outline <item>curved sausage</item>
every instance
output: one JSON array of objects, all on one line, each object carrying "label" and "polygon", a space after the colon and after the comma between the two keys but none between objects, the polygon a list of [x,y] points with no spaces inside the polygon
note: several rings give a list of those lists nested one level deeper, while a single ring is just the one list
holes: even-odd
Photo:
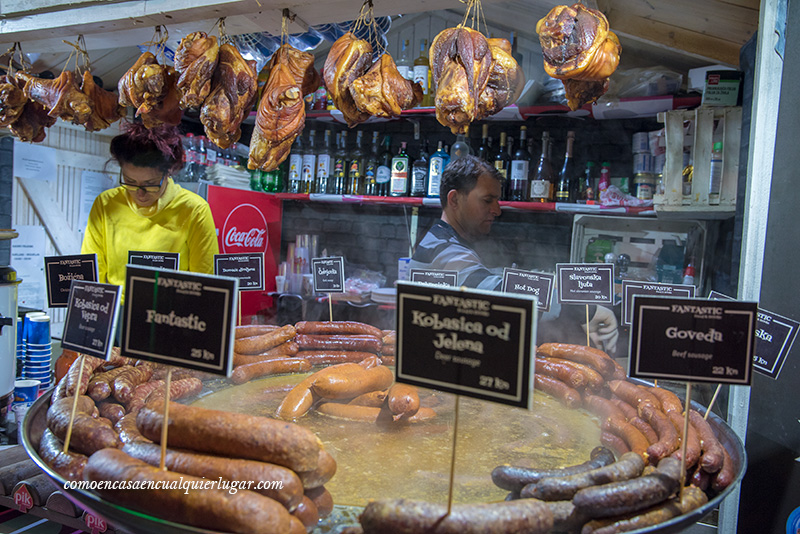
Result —
[{"label": "curved sausage", "polygon": [[733,461],[726,449],[723,446],[723,464],[721,469],[712,476],[711,483],[711,487],[716,491],[721,491],[730,485],[733,481],[736,475]]},{"label": "curved sausage", "polygon": [[[235,481],[241,488],[243,483],[250,483],[250,489],[278,502],[291,511],[301,503],[303,496],[303,485],[298,475],[288,468],[264,462],[234,458],[227,458],[168,448],[165,457],[165,466],[168,470],[211,480]],[[160,465],[161,445],[140,441],[125,444],[122,449],[125,453],[150,465],[158,467]],[[262,488],[257,488],[260,481],[270,482]]]},{"label": "curved sausage", "polygon": [[40,457],[55,471],[65,479],[75,481],[83,479],[83,471],[88,460],[86,455],[81,454],[69,451],[63,452],[64,445],[49,429],[45,429],[40,440],[39,453]]},{"label": "curved sausage", "polygon": [[580,464],[558,469],[537,469],[504,465],[496,467],[492,472],[491,476],[494,484],[501,488],[514,492],[520,492],[526,485],[535,483],[546,477],[560,477],[580,473],[608,465],[615,461],[614,454],[607,448],[598,446],[591,451],[589,460]]},{"label": "curved sausage", "polygon": [[276,411],[276,417],[283,420],[290,421],[296,420],[306,414],[313,404],[313,395],[310,388],[313,381],[310,376],[299,383],[288,393],[279,406]]},{"label": "curved sausage", "polygon": [[323,402],[316,406],[316,410],[323,414],[355,421],[374,423],[378,421],[381,416],[386,417],[391,417],[388,411],[384,412],[382,408],[378,407],[344,404],[333,402]]},{"label": "curved sausage", "polygon": [[346,350],[379,353],[382,346],[381,340],[373,336],[363,335],[330,335],[308,334],[298,334],[295,338],[295,342],[297,343],[300,350]]},{"label": "curved sausage", "polygon": [[694,427],[700,442],[702,453],[699,462],[700,467],[707,473],[716,473],[721,469],[724,461],[723,447],[717,438],[713,430],[707,421],[696,410],[689,410],[690,424]]},{"label": "curved sausage", "polygon": [[342,399],[353,398],[369,391],[388,389],[394,380],[393,372],[385,366],[381,365],[367,369],[363,369],[359,372],[350,374],[331,373],[317,378],[312,385],[312,391],[323,398],[334,399]]},{"label": "curved sausage", "polygon": [[143,384],[150,380],[154,371],[153,366],[149,364],[145,364],[128,368],[114,379],[113,386],[113,395],[120,403],[127,404],[131,401],[136,386]]},{"label": "curved sausage", "polygon": [[584,488],[580,490],[573,496],[572,501],[577,512],[586,517],[591,518],[609,517],[638,512],[665,500],[676,492],[680,486],[681,470],[681,462],[673,458],[666,458],[660,461],[654,473],[632,479]]},{"label": "curved sausage", "polygon": [[392,366],[396,365],[396,359],[394,355],[390,355],[388,356],[382,355],[381,358],[381,362],[383,365]]},{"label": "curved sausage", "polygon": [[[687,435],[683,436],[684,424],[684,418],[678,411],[671,411],[666,414],[676,429],[681,440],[686,439],[686,468],[688,469],[695,465],[699,458],[701,453],[701,447],[700,442],[694,427],[689,423]],[[682,445],[671,455],[676,459],[681,460]]]},{"label": "curved sausage", "polygon": [[320,519],[319,511],[313,501],[308,497],[304,495],[300,503],[292,512],[293,515],[300,520],[306,529],[310,529],[316,526]]},{"label": "curved sausage", "polygon": [[87,385],[87,394],[93,399],[98,402],[107,398],[111,395],[113,383],[114,379],[130,367],[123,366],[93,375],[90,379]]},{"label": "curved sausage", "polygon": [[543,500],[562,500],[571,499],[579,490],[592,486],[627,480],[637,477],[642,473],[645,463],[641,455],[633,452],[625,452],[617,462],[606,466],[570,476],[545,478],[535,484],[524,487],[521,493],[522,497],[531,497]]},{"label": "curved sausage", "polygon": [[690,483],[700,489],[704,491],[708,490],[710,484],[711,474],[707,472],[701,468],[696,468],[689,479]]},{"label": "curved sausage", "polygon": [[437,413],[431,408],[421,406],[415,414],[404,420],[410,423],[415,423],[427,421],[436,417]]},{"label": "curved sausage", "polygon": [[[74,417],[70,442],[70,448],[78,452],[89,455],[100,449],[108,447],[117,448],[120,444],[119,439],[114,429],[95,418],[87,412],[91,403],[91,410],[95,409],[93,401],[89,397],[81,396]],[[67,397],[57,401],[51,405],[47,412],[47,426],[57,438],[63,441],[66,436],[70,420],[73,398]]]},{"label": "curved sausage", "polygon": [[[313,432],[298,425],[269,418],[189,406],[171,402],[169,408],[168,435],[168,446],[227,456],[232,456],[278,464],[297,471],[311,470],[316,467],[321,443]],[[161,402],[147,405],[138,412],[137,425],[142,434],[155,442],[160,442],[163,417]]]},{"label": "curved sausage", "polygon": [[676,411],[679,413],[683,413],[683,407],[682,402],[676,394],[666,389],[659,387],[652,387],[647,389],[658,399],[661,404],[662,409],[665,413],[669,413],[671,411]]},{"label": "curved sausage", "polygon": [[631,425],[638,429],[647,439],[650,444],[656,443],[659,439],[657,434],[651,425],[640,417],[636,416],[628,421]]},{"label": "curved sausage", "polygon": [[602,431],[600,437],[600,443],[605,447],[607,447],[613,451],[617,457],[621,457],[624,454],[631,451],[623,439],[607,431]]},{"label": "curved sausage", "polygon": [[287,357],[284,358],[253,363],[239,366],[234,369],[230,377],[231,382],[235,384],[242,384],[252,379],[268,375],[307,372],[311,370],[312,366],[307,360],[301,357]]},{"label": "curved sausage", "polygon": [[389,388],[387,396],[387,404],[393,415],[393,419],[396,421],[402,418],[408,418],[416,414],[420,406],[419,394],[417,388],[411,385],[399,383],[395,383]]},{"label": "curved sausage", "polygon": [[605,379],[612,379],[615,371],[614,360],[604,352],[598,349],[585,346],[560,343],[546,343],[537,347],[537,352],[548,357],[560,358],[573,361],[590,366],[602,375]]},{"label": "curved sausage", "polygon": [[646,451],[650,444],[646,437],[636,428],[622,418],[608,418],[602,423],[601,428],[623,439],[631,451],[641,455],[647,461],[647,455]]},{"label": "curved sausage", "polygon": [[476,534],[480,533],[507,534],[517,533],[542,534],[549,532],[553,525],[553,516],[546,504],[532,499],[524,499],[484,504],[470,504],[454,505],[447,516],[447,506],[425,502],[402,499],[374,501],[368,503],[360,517],[360,522],[365,534],[418,534],[428,532],[439,534]]},{"label": "curved sausage", "polygon": [[303,489],[308,490],[323,486],[326,483],[334,476],[337,468],[336,462],[332,455],[323,449],[320,449],[317,466],[312,470],[308,471],[296,472],[302,483]]},{"label": "curved sausage", "polygon": [[574,368],[545,358],[537,358],[535,362],[536,373],[541,373],[561,381],[575,389],[585,387],[588,383],[586,376]]},{"label": "curved sausage", "polygon": [[162,380],[152,380],[136,386],[126,405],[127,413],[137,412],[146,404],[147,400],[155,391],[162,390],[165,388],[165,382]]},{"label": "curved sausage", "polygon": [[374,355],[373,353],[360,351],[344,351],[322,350],[308,350],[298,352],[296,356],[305,358],[310,363],[315,366],[320,365],[326,365],[348,363],[358,363],[369,357]]},{"label": "curved sausage", "polygon": [[234,330],[235,339],[241,339],[239,338],[249,337],[266,334],[277,329],[278,325],[237,325]]},{"label": "curved sausage", "polygon": [[298,344],[293,341],[287,341],[277,346],[262,353],[252,355],[233,353],[233,363],[234,367],[251,363],[255,363],[289,356],[293,356],[297,354],[299,350]]},{"label": "curved sausage", "polygon": [[596,395],[586,394],[584,396],[584,407],[591,413],[599,418],[601,423],[607,419],[612,418],[625,418],[624,414],[616,404],[609,400]]},{"label": "curved sausage", "polygon": [[640,409],[642,404],[646,403],[650,404],[661,411],[661,404],[655,396],[644,388],[640,388],[628,381],[610,380],[607,385],[615,395],[632,406]]},{"label": "curved sausage", "polygon": [[112,402],[103,402],[98,405],[99,415],[110,420],[114,424],[125,415],[125,408],[120,404]]},{"label": "curved sausage", "polygon": [[324,322],[304,321],[300,321],[295,326],[297,333],[302,334],[364,334],[382,338],[383,334],[382,330],[368,324],[352,321],[328,321]]},{"label": "curved sausage", "polygon": [[679,446],[679,436],[675,427],[666,415],[649,403],[645,403],[639,406],[639,412],[643,419],[651,425],[657,434],[659,438],[657,442],[650,445],[647,450],[650,462],[654,464],[658,462],[663,458],[673,453]]},{"label": "curved sausage", "polygon": [[[81,355],[73,362],[63,379],[65,381],[66,395],[71,396],[75,395],[76,389],[82,395],[86,393],[90,379],[94,370],[104,364],[106,361],[89,355]],[[83,363],[83,372],[80,385],[77,384],[80,373],[81,363]]]},{"label": "curved sausage", "polygon": [[329,491],[323,486],[311,489],[305,491],[305,495],[315,504],[319,513],[320,517],[324,518],[333,511],[334,501]]},{"label": "curved sausage", "polygon": [[388,390],[379,391],[379,390],[362,394],[349,401],[348,404],[362,406],[381,407],[387,399]]},{"label": "curved sausage", "polygon": [[[179,486],[186,483],[200,485],[206,483],[203,479],[189,475],[163,471],[144,462],[133,458],[118,449],[106,449],[91,455],[84,472],[86,480],[120,482],[135,481],[161,483],[159,487],[145,491],[138,489],[110,489],[102,484],[97,491],[100,496],[120,505],[169,520],[209,529],[244,534],[268,534],[290,532],[290,514],[283,506],[273,500],[251,491],[238,491],[232,494],[226,490],[213,488],[187,492]],[[164,488],[174,484],[176,489]]]},{"label": "curved sausage", "polygon": [[[170,400],[176,400],[195,395],[201,392],[203,387],[202,381],[197,378],[190,377],[171,381],[170,386]],[[165,387],[159,387],[150,393],[147,397],[145,403],[149,403],[158,399],[163,399],[165,395]]]},{"label": "curved sausage", "polygon": [[565,406],[570,409],[576,409],[580,407],[582,403],[580,393],[559,380],[546,376],[535,374],[534,377],[535,387],[551,395],[557,399]]},{"label": "curved sausage", "polygon": [[290,325],[286,325],[279,328],[260,335],[239,338],[234,340],[234,352],[240,354],[259,354],[264,352],[290,340],[295,337],[296,332],[294,326]]},{"label": "curved sausage", "polygon": [[143,436],[136,425],[138,410],[135,412],[128,413],[115,423],[114,428],[118,433],[121,444],[125,444],[138,441],[143,441],[149,443],[153,442]]},{"label": "curved sausage", "polygon": [[638,417],[638,413],[635,407],[629,404],[621,399],[617,397],[612,395],[610,401],[618,407],[622,412],[626,420],[630,420],[634,418],[634,417]]}]

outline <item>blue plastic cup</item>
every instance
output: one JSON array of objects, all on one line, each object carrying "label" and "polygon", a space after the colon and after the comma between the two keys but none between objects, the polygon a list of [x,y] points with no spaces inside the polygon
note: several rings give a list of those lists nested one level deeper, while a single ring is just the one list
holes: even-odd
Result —
[{"label": "blue plastic cup", "polygon": [[38,344],[47,344],[51,343],[50,326],[50,317],[46,315],[41,316],[37,316],[30,319],[26,343],[35,345]]}]

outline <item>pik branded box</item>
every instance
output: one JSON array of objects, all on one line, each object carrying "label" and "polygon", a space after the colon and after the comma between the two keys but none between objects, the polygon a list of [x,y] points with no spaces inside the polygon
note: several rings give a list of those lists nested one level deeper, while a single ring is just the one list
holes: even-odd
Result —
[{"label": "pik branded box", "polygon": [[706,80],[705,87],[703,92],[702,105],[713,106],[734,106],[741,105],[741,93],[740,89],[743,76],[743,72],[739,71],[723,70],[721,71],[708,71],[706,74]]}]

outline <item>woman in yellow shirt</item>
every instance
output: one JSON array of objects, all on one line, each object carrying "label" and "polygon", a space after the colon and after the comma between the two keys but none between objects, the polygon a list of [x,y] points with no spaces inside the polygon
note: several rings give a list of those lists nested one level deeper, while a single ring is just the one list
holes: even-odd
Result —
[{"label": "woman in yellow shirt", "polygon": [[182,169],[183,150],[178,129],[169,125],[148,130],[140,122],[128,125],[126,132],[111,139],[110,152],[121,168],[119,180],[120,186],[102,193],[96,199],[91,210],[82,246],[82,253],[97,253],[99,281],[123,286],[123,296],[128,251],[175,252],[180,254],[179,269],[201,273],[213,273],[213,257],[219,250],[215,227],[208,203],[198,195],[182,188],[173,181],[171,175]]}]

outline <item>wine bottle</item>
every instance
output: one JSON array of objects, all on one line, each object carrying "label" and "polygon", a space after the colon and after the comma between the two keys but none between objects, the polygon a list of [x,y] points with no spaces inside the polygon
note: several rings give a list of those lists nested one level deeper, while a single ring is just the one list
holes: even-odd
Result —
[{"label": "wine bottle", "polygon": [[423,99],[421,103],[422,106],[429,107],[433,105],[433,101],[431,93],[431,83],[430,70],[427,46],[427,39],[420,39],[420,55],[414,60],[413,73],[413,81],[421,84],[423,91]]},{"label": "wine bottle", "polygon": [[334,160],[333,182],[331,190],[331,193],[340,195],[345,193],[345,188],[347,169],[347,161],[346,140],[347,132],[344,131],[336,135],[338,136],[338,145]]},{"label": "wine bottle", "polygon": [[511,163],[511,158],[508,153],[506,145],[507,140],[507,136],[506,132],[501,132],[500,137],[500,146],[494,158],[494,166],[497,171],[503,178],[502,191],[502,199],[507,200],[510,196],[508,174]]},{"label": "wine bottle", "polygon": [[302,136],[298,135],[295,140],[289,157],[288,184],[290,193],[301,193],[303,153],[304,149],[302,141]]},{"label": "wine bottle", "polygon": [[383,142],[383,150],[379,159],[379,164],[376,173],[377,195],[382,196],[389,196],[389,188],[391,180],[391,164],[393,155],[391,152],[391,136],[385,135]]},{"label": "wine bottle", "polygon": [[397,154],[392,158],[391,163],[390,196],[394,197],[405,196],[408,194],[409,180],[409,157],[406,151],[407,142],[403,141]]},{"label": "wine bottle", "polygon": [[397,69],[401,76],[406,79],[413,81],[414,76],[413,71],[413,64],[410,58],[409,43],[410,42],[407,38],[403,43],[400,57],[396,63]]},{"label": "wine bottle", "polygon": [[333,155],[331,141],[332,131],[329,129],[325,131],[323,145],[317,157],[317,167],[315,180],[316,182],[316,192],[324,194],[329,192],[329,188]]},{"label": "wine bottle", "polygon": [[346,193],[354,195],[363,194],[363,175],[365,160],[365,155],[362,144],[363,136],[363,131],[359,130],[356,137],[356,144],[348,159],[349,160]]},{"label": "wine bottle", "polygon": [[537,168],[531,181],[531,185],[530,200],[534,202],[552,202],[555,179],[555,174],[552,167],[550,157],[550,139],[549,132],[545,131],[542,136],[542,151]]},{"label": "wine bottle", "polygon": [[482,132],[481,143],[477,151],[476,156],[483,160],[488,162],[490,158],[488,139],[488,124],[482,124]]},{"label": "wine bottle", "polygon": [[450,158],[452,162],[466,155],[473,153],[468,141],[469,130],[467,126],[466,132],[464,134],[458,133],[456,141],[450,148]]},{"label": "wine bottle", "polygon": [[373,131],[370,152],[366,159],[364,170],[365,195],[377,195],[377,188],[376,175],[379,162],[379,148],[378,141],[379,131]]},{"label": "wine bottle", "polygon": [[556,192],[556,202],[574,202],[576,199],[573,192],[573,183],[576,179],[575,172],[575,164],[573,154],[574,139],[575,135],[574,131],[569,131],[567,137],[566,149],[564,161],[562,168],[560,172]]},{"label": "wine bottle", "polygon": [[302,191],[300,192],[307,194],[314,193],[314,180],[316,168],[316,144],[315,140],[316,136],[316,131],[312,129],[309,133],[309,138],[307,147],[303,154],[302,171],[302,185],[301,183]]},{"label": "wine bottle", "polygon": [[413,197],[422,197],[426,193],[425,184],[428,176],[429,166],[428,142],[426,139],[421,146],[419,157],[414,162],[412,166],[412,177],[410,187],[409,195]]},{"label": "wine bottle", "polygon": [[521,126],[519,144],[511,160],[509,191],[509,200],[516,201],[523,201],[527,200],[530,162],[531,156],[527,148],[527,126]]}]

